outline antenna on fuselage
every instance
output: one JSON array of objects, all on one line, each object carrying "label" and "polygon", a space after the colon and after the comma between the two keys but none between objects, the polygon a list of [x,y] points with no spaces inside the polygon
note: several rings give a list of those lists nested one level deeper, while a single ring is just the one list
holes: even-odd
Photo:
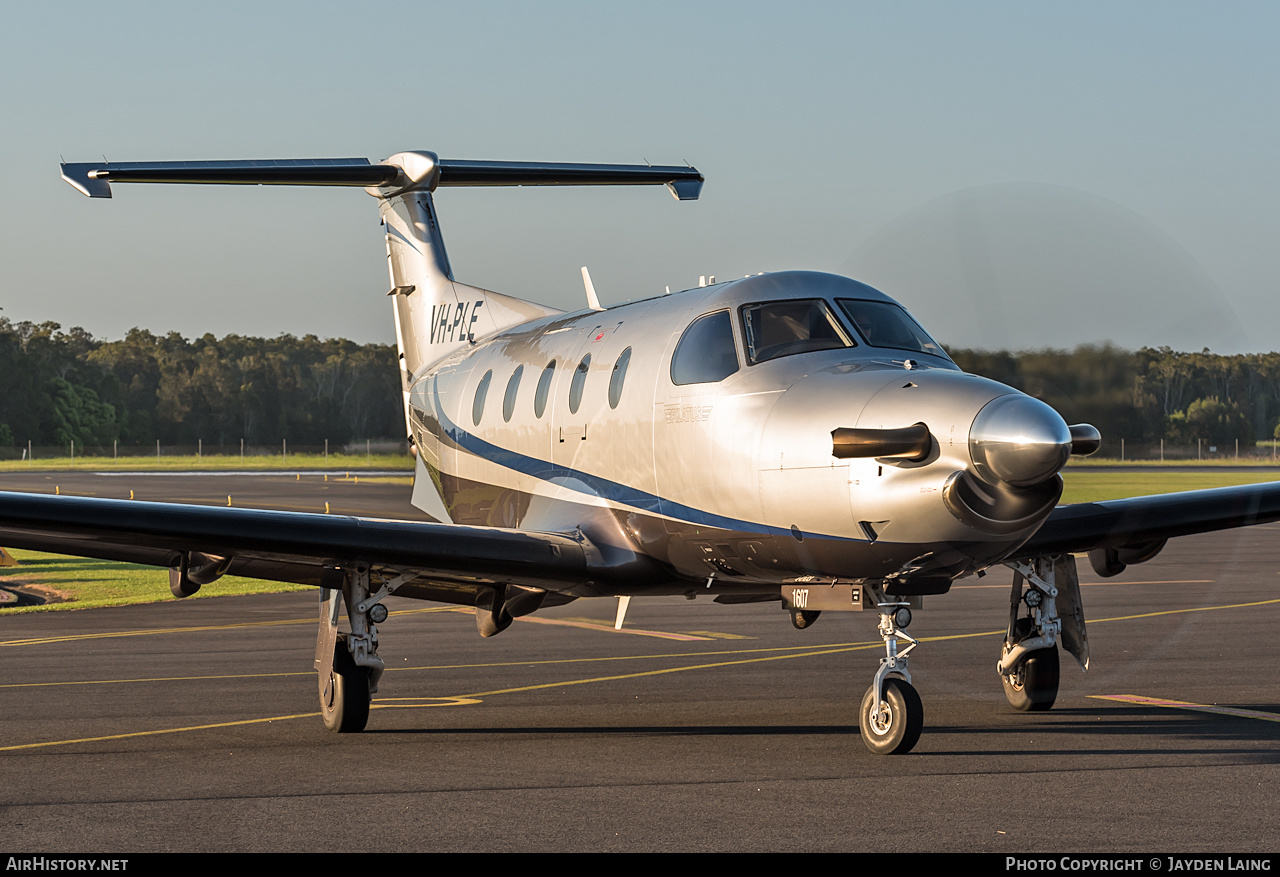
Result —
[{"label": "antenna on fuselage", "polygon": [[596,311],[604,310],[600,303],[598,297],[586,266],[581,266],[581,272],[589,308]]}]

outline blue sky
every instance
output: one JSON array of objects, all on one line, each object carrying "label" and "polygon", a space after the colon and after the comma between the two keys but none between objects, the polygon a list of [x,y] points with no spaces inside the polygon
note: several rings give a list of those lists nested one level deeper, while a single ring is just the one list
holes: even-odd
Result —
[{"label": "blue sky", "polygon": [[383,4],[360,9],[348,3],[95,4],[6,3],[0,13],[4,195],[0,203],[0,313],[16,320],[52,320],[114,339],[133,326],[186,333],[299,334],[392,340],[384,251],[373,200],[355,190],[119,186],[112,201],[86,200],[57,177],[59,155],[71,161],[365,156],[375,160],[402,149],[430,149],[445,157],[694,164],[708,177],[701,201],[683,204],[654,189],[447,190],[436,199],[455,272],[461,280],[570,309],[583,303],[579,266],[587,264],[605,304],[695,284],[698,279],[802,267],[853,275],[898,298],[948,345],[1026,348],[1102,342],[1235,352],[1280,348],[1280,124],[1279,5],[1263,3],[770,3]]}]

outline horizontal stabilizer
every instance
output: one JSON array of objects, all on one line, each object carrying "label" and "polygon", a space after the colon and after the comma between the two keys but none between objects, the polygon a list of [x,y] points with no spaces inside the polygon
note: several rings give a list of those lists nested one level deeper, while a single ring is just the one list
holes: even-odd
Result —
[{"label": "horizontal stabilizer", "polygon": [[443,159],[438,162],[440,169],[439,186],[623,185],[667,185],[679,200],[697,200],[704,178],[692,167],[667,166],[476,161]]},{"label": "horizontal stabilizer", "polygon": [[[430,153],[401,153],[384,163],[374,164],[363,158],[185,162],[134,162],[62,163],[62,177],[88,197],[111,198],[110,183],[139,183],[336,186],[405,188],[413,185],[433,190],[437,186],[616,185],[667,185],[680,201],[698,198],[704,178],[692,167],[668,166],[482,161],[438,159]],[[413,156],[413,168],[406,167],[400,156]]]},{"label": "horizontal stabilizer", "polygon": [[341,159],[261,160],[193,162],[152,162],[66,163],[61,165],[63,179],[90,197],[111,198],[110,182],[144,183],[271,185],[305,185],[362,187],[386,185],[397,180],[399,168],[385,165],[374,165],[364,158]]}]

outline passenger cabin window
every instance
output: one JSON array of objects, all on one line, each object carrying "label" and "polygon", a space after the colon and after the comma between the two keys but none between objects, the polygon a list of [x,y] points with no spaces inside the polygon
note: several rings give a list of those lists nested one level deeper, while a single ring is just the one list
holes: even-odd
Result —
[{"label": "passenger cabin window", "polygon": [[728,310],[701,316],[687,328],[679,341],[673,354],[670,373],[673,384],[678,385],[717,382],[738,371],[739,365],[732,331],[731,318]]},{"label": "passenger cabin window", "polygon": [[629,346],[621,354],[615,364],[610,378],[608,399],[611,408],[616,409],[619,405],[632,351]]},{"label": "passenger cabin window", "polygon": [[523,365],[519,365],[515,370],[510,379],[504,396],[503,407],[503,417],[505,422],[510,422],[514,412],[519,387],[523,371]]},{"label": "passenger cabin window", "polygon": [[545,367],[539,379],[534,398],[534,412],[536,417],[541,418],[545,411],[552,382],[555,373],[556,361],[552,360]]},{"label": "passenger cabin window", "polygon": [[571,382],[568,402],[571,413],[576,414],[580,406],[585,384],[591,361],[591,354],[586,354],[575,369]]},{"label": "passenger cabin window", "polygon": [[476,392],[473,404],[473,424],[478,426],[482,417],[487,393],[493,374],[493,370],[488,370],[477,385]]},{"label": "passenger cabin window", "polygon": [[824,301],[817,299],[770,302],[744,306],[741,310],[749,363],[754,365],[789,355],[817,351],[853,347],[854,343],[834,317]]},{"label": "passenger cabin window", "polygon": [[878,301],[839,299],[837,303],[853,323],[858,332],[871,347],[892,348],[931,354],[947,358],[946,353],[909,314],[897,304]]}]

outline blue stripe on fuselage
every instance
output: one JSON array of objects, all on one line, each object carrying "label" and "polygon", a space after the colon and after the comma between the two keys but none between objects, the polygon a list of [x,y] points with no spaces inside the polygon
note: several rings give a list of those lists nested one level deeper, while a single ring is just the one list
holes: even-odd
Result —
[{"label": "blue stripe on fuselage", "polygon": [[[572,477],[584,481],[602,498],[649,513],[673,518],[684,523],[741,532],[774,535],[792,535],[789,529],[735,519],[676,503],[630,486],[609,480],[592,474],[528,456],[493,444],[453,423],[439,404],[437,394],[429,393],[437,419],[444,431],[442,438],[452,441],[457,448],[514,471],[546,481],[559,477]],[[864,541],[826,534],[805,534],[844,541]]]}]

